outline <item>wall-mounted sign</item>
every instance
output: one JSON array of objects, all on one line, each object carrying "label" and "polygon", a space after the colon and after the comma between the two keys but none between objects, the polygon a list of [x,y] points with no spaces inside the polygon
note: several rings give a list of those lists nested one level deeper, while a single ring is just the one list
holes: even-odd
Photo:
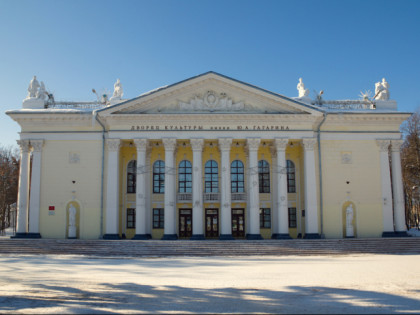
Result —
[{"label": "wall-mounted sign", "polygon": [[55,206],[49,206],[49,215],[54,215],[55,213]]}]

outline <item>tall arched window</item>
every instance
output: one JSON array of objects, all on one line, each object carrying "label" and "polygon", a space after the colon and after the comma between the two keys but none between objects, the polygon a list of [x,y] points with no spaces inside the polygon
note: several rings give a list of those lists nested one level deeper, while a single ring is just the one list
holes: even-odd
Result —
[{"label": "tall arched window", "polygon": [[260,160],[258,163],[258,167],[259,185],[259,193],[270,193],[270,171],[268,162],[264,160]]},{"label": "tall arched window", "polygon": [[288,193],[295,193],[296,191],[296,182],[295,169],[295,165],[291,160],[287,160],[287,185]]},{"label": "tall arched window", "polygon": [[205,192],[208,193],[217,193],[218,191],[218,164],[215,160],[210,160],[205,163]]},{"label": "tall arched window", "polygon": [[132,160],[128,163],[127,168],[127,193],[136,193],[136,160]]},{"label": "tall arched window", "polygon": [[191,162],[190,162],[186,160],[182,160],[179,165],[178,176],[178,180],[179,190],[178,188],[179,193],[191,193],[192,191],[192,167]]},{"label": "tall arched window", "polygon": [[158,194],[163,194],[164,192],[165,172],[165,165],[164,161],[160,160],[157,160],[153,165],[153,193]]},{"label": "tall arched window", "polygon": [[243,193],[244,191],[244,167],[243,163],[239,160],[236,160],[232,162],[231,167],[231,192],[234,193]]}]

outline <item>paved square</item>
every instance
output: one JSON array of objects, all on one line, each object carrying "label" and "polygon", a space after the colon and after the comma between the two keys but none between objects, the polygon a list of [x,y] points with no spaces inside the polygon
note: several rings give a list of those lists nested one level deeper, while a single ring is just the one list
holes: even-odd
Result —
[{"label": "paved square", "polygon": [[201,313],[205,312],[218,313],[420,313],[420,290],[419,255],[381,255],[284,257],[137,258],[133,259],[121,258],[108,259],[77,256],[15,256],[0,257],[0,313],[7,313],[176,313]]}]

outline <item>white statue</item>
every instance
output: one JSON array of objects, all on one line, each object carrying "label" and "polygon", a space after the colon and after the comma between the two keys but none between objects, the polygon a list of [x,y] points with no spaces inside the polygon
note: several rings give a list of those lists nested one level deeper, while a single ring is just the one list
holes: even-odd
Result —
[{"label": "white statue", "polygon": [[354,217],[353,206],[351,203],[346,209],[346,237],[354,237],[354,233],[353,220]]},{"label": "white statue", "polygon": [[42,80],[39,88],[39,89],[36,93],[36,98],[43,100],[45,100],[47,96],[47,94],[45,86]]},{"label": "white statue", "polygon": [[76,213],[77,211],[75,207],[74,207],[72,203],[69,208],[69,221],[68,234],[68,238],[76,238]]},{"label": "white statue", "polygon": [[309,90],[304,88],[306,87],[305,86],[303,82],[302,83],[302,78],[299,78],[299,83],[297,84],[297,88],[299,95],[298,97],[300,98],[304,97],[308,97],[309,93]]},{"label": "white statue", "polygon": [[37,93],[40,86],[39,82],[37,80],[35,75],[32,80],[31,79],[30,84],[28,88],[28,94],[27,98],[36,98]]},{"label": "white statue", "polygon": [[378,100],[389,100],[389,85],[387,81],[383,77],[382,82],[377,82],[375,85],[375,99]]},{"label": "white statue", "polygon": [[120,79],[117,79],[116,83],[114,85],[114,90],[113,95],[111,99],[121,99],[123,95],[123,90],[122,86],[120,82]]}]

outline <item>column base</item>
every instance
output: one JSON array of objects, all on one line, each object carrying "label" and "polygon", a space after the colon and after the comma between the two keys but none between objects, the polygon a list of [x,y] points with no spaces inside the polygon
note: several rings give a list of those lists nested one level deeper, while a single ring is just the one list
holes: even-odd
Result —
[{"label": "column base", "polygon": [[321,236],[319,234],[315,233],[309,233],[305,234],[303,238],[306,239],[321,239]]},{"label": "column base", "polygon": [[130,239],[133,240],[149,240],[150,238],[151,237],[147,234],[137,234],[132,238]]},{"label": "column base", "polygon": [[205,238],[203,234],[194,234],[196,235],[192,235],[190,238],[190,240],[205,240]]},{"label": "column base", "polygon": [[33,239],[42,238],[40,234],[41,233],[17,233],[13,236],[10,237],[13,238],[22,238]]},{"label": "column base", "polygon": [[177,240],[178,238],[177,234],[164,234],[161,240]]},{"label": "column base", "polygon": [[232,234],[220,234],[219,236],[219,240],[234,240],[234,236],[233,238]]},{"label": "column base", "polygon": [[103,234],[103,239],[110,240],[119,240],[120,238],[119,234],[105,234],[104,236]]},{"label": "column base", "polygon": [[402,231],[400,232],[397,231],[393,232],[383,232],[382,235],[383,238],[398,237],[410,237],[410,236],[406,231]]},{"label": "column base", "polygon": [[274,235],[273,233],[271,239],[292,239],[289,234],[283,233],[284,234],[280,233],[275,233]]},{"label": "column base", "polygon": [[263,237],[259,234],[247,234],[246,237],[247,240],[263,240]]}]

